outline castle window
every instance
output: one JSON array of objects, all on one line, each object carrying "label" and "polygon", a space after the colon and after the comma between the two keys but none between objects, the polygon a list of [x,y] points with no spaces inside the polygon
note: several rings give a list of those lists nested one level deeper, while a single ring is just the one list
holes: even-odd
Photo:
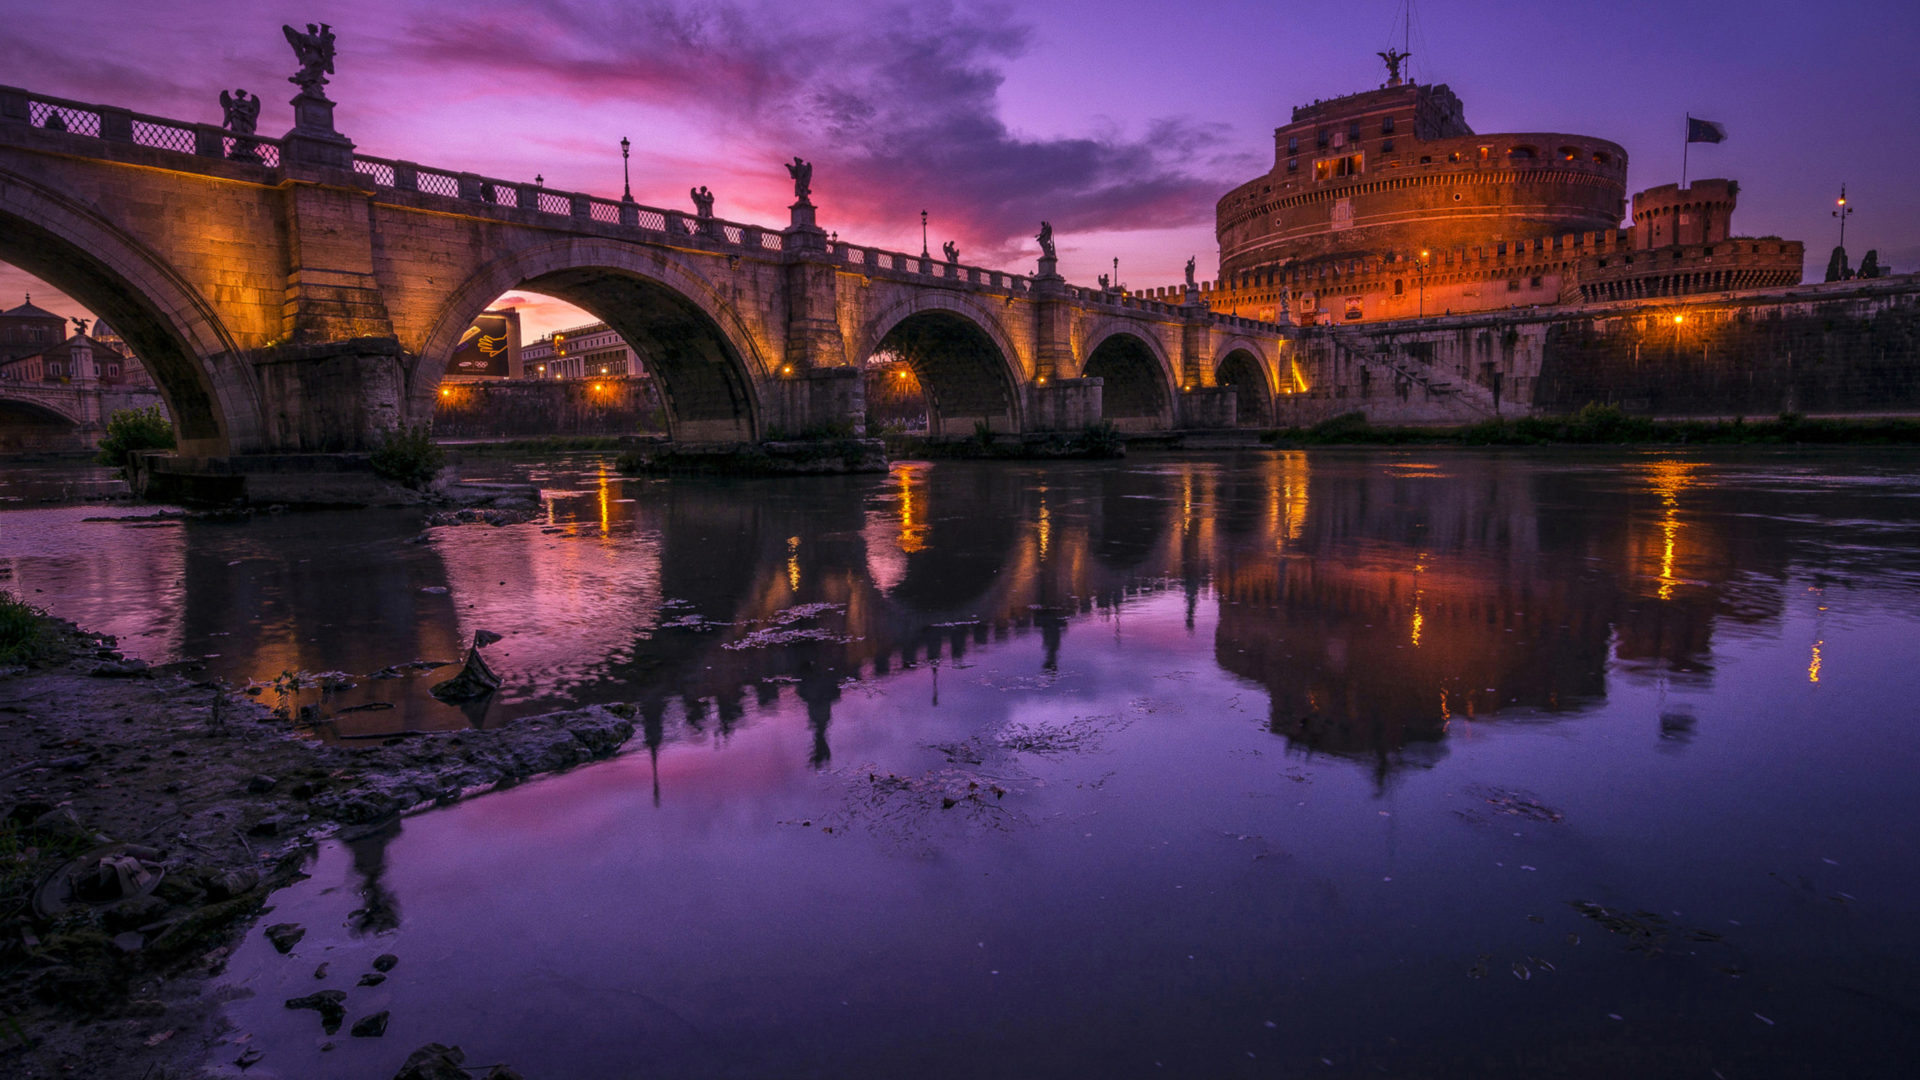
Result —
[{"label": "castle window", "polygon": [[1387,116],[1382,121],[1382,133],[1389,136],[1395,132],[1395,118],[1392,116]]},{"label": "castle window", "polygon": [[1456,163],[1460,161],[1460,156],[1459,152],[1454,152],[1449,155],[1449,161]]},{"label": "castle window", "polygon": [[1355,120],[1350,123],[1348,131],[1348,140],[1358,141],[1361,137],[1361,130],[1359,121]]},{"label": "castle window", "polygon": [[1432,157],[1430,156],[1423,156],[1419,159],[1419,163],[1423,165],[1427,165],[1432,163]]},{"label": "castle window", "polygon": [[1383,140],[1381,147],[1382,152],[1392,152],[1394,148],[1394,140],[1390,138]]},{"label": "castle window", "polygon": [[1578,160],[1579,156],[1579,152],[1573,147],[1563,147],[1558,151],[1564,161],[1571,162]]},{"label": "castle window", "polygon": [[1530,280],[1530,286],[1536,289],[1541,288],[1543,283],[1542,277],[1538,276],[1533,276]]},{"label": "castle window", "polygon": [[1490,159],[1492,147],[1488,146],[1481,146],[1478,148],[1480,160],[1485,161]]},{"label": "castle window", "polygon": [[1330,138],[1330,134],[1326,130],[1322,129],[1317,132],[1316,140],[1318,148],[1324,149],[1329,146]]},{"label": "castle window", "polygon": [[1593,160],[1596,164],[1605,165],[1610,164],[1611,160],[1609,155],[1603,152],[1596,152],[1593,156]]},{"label": "castle window", "polygon": [[1396,279],[1393,281],[1393,295],[1400,296],[1404,294],[1404,279]]},{"label": "castle window", "polygon": [[1516,279],[1510,279],[1507,283],[1507,292],[1516,292],[1520,291],[1520,282]]},{"label": "castle window", "polygon": [[1299,146],[1299,140],[1298,136],[1290,136],[1287,142],[1287,152],[1290,154],[1297,154]]},{"label": "castle window", "polygon": [[1520,160],[1530,160],[1536,158],[1536,150],[1530,146],[1516,146],[1509,149],[1508,153],[1509,159]]},{"label": "castle window", "polygon": [[1287,168],[1288,173],[1297,172],[1298,168],[1298,162],[1297,158],[1288,159]]}]

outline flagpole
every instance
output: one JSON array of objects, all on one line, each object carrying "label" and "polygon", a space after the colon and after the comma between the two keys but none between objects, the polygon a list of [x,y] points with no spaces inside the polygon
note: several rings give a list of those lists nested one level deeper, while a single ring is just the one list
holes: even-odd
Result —
[{"label": "flagpole", "polygon": [[1691,137],[1691,119],[1689,111],[1686,116],[1683,134],[1683,172],[1680,190],[1684,191],[1687,187],[1688,163],[1688,156],[1690,151]]}]

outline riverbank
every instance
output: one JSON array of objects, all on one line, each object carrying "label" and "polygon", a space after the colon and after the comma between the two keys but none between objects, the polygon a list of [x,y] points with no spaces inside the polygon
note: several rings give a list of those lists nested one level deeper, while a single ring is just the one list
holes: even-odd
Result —
[{"label": "riverbank", "polygon": [[1594,445],[1920,445],[1920,419],[1901,417],[1875,418],[1805,417],[1793,414],[1754,420],[1661,420],[1632,416],[1613,406],[1590,405],[1569,416],[1502,419],[1455,427],[1373,426],[1361,412],[1343,414],[1308,427],[1284,428],[1261,433],[1261,443],[1279,447],[1354,445],[1432,445],[1497,446]]},{"label": "riverbank", "polygon": [[[581,708],[522,720],[497,730],[396,738],[368,747],[328,746],[294,734],[283,717],[199,674],[192,662],[153,667],[120,654],[112,640],[8,602],[0,646],[0,1059],[0,1071],[23,1079],[74,1076],[180,1077],[194,1075],[209,1053],[236,1059],[273,1048],[220,1047],[216,1003],[201,993],[279,885],[295,880],[317,839],[376,831],[407,812],[612,755],[632,736],[631,710],[621,706]],[[290,950],[303,928],[275,925],[265,931]],[[356,972],[342,972],[346,1010],[352,1011]]]}]

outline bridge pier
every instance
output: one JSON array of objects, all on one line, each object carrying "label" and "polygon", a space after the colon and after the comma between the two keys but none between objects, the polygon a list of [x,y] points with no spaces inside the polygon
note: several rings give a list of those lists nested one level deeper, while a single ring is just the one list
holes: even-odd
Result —
[{"label": "bridge pier", "polygon": [[1102,414],[1103,379],[1096,377],[1085,378],[1049,379],[1043,382],[1037,381],[1027,387],[1027,428],[1033,432],[1078,432],[1100,421]]}]

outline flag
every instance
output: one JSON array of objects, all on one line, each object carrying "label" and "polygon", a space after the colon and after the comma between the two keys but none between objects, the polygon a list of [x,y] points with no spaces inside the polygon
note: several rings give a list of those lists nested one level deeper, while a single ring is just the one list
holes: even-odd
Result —
[{"label": "flag", "polygon": [[1686,142],[1691,143],[1696,142],[1719,143],[1725,140],[1727,136],[1723,124],[1711,121],[1689,117]]}]

